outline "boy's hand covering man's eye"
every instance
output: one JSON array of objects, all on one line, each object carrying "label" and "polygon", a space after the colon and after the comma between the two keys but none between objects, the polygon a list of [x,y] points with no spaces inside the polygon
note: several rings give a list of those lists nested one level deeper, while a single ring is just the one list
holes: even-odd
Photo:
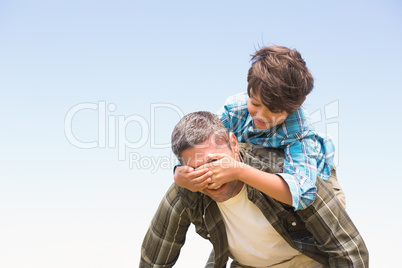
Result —
[{"label": "boy's hand covering man's eye", "polygon": [[183,188],[185,188],[193,192],[197,192],[202,190],[206,188],[210,182],[212,173],[208,168],[202,166],[195,169],[189,166],[178,166],[175,171],[174,176],[174,180],[177,185]]},{"label": "boy's hand covering man's eye", "polygon": [[209,155],[209,158],[212,159],[209,163],[200,167],[205,167],[214,173],[211,177],[211,181],[208,186],[209,189],[214,189],[219,187],[224,184],[234,180],[238,179],[238,168],[240,168],[244,165],[242,163],[237,161],[233,158],[223,153],[217,153]]}]

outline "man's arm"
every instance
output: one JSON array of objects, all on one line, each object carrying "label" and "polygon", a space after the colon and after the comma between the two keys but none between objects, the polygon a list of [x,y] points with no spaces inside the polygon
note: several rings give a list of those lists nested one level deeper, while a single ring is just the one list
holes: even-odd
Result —
[{"label": "man's arm", "polygon": [[317,179],[317,193],[316,198],[313,204],[307,208],[296,212],[305,223],[306,228],[313,235],[318,249],[328,254],[330,267],[360,267],[369,268],[369,259],[368,250],[359,232],[342,205],[336,197],[329,184],[325,182],[319,177]]},{"label": "man's arm", "polygon": [[185,207],[181,201],[178,194],[178,185],[173,184],[168,191],[162,200],[143,241],[141,252],[140,268],[161,267],[173,267],[178,258],[181,247],[184,245],[185,238],[190,222],[185,211]]}]

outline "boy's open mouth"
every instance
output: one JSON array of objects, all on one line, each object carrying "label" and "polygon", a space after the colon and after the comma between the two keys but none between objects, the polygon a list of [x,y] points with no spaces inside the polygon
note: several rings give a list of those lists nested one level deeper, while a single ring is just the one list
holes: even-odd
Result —
[{"label": "boy's open mouth", "polygon": [[254,118],[254,121],[256,125],[263,126],[265,126],[269,123],[256,118]]}]

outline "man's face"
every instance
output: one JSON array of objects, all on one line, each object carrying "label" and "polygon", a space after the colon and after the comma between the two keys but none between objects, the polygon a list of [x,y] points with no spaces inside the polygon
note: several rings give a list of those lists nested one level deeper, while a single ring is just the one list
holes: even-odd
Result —
[{"label": "man's face", "polygon": [[[237,157],[234,152],[235,148],[237,152],[238,145],[237,140],[233,141],[233,139],[236,139],[231,132],[231,142],[232,148],[230,148],[226,142],[216,140],[211,136],[209,139],[190,148],[185,149],[181,154],[182,159],[184,164],[191,167],[196,168],[209,163],[217,159],[211,158],[210,154],[218,153],[222,153],[226,154],[231,157],[235,158]],[[222,202],[227,200],[239,193],[243,186],[243,182],[235,180],[222,185],[219,189],[209,189],[207,188],[201,191],[203,193],[207,195],[217,202]]]}]

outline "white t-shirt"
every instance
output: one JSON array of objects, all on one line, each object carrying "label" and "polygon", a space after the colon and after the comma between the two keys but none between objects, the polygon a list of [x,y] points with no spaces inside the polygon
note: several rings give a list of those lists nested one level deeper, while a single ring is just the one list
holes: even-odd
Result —
[{"label": "white t-shirt", "polygon": [[247,194],[246,185],[244,185],[241,191],[235,196],[224,202],[217,202],[219,208],[223,216],[228,238],[229,249],[235,260],[244,265],[255,267],[264,267],[276,264],[288,260],[301,253],[291,247],[272,226],[265,217],[257,206],[248,199]]}]

